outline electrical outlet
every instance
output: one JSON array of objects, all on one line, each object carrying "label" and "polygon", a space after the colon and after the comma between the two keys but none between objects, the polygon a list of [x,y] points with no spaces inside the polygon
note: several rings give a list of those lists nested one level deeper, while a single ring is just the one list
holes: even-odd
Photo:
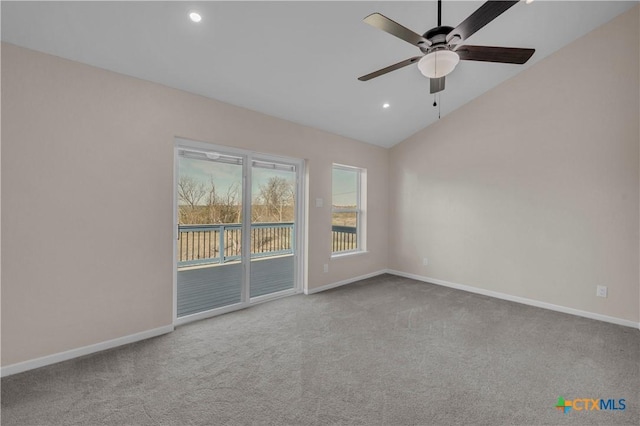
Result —
[{"label": "electrical outlet", "polygon": [[599,297],[607,298],[607,286],[604,286],[598,285],[596,295]]},{"label": "electrical outlet", "polygon": [[323,206],[323,199],[321,198],[316,198],[316,207],[318,208],[322,208]]},{"label": "electrical outlet", "polygon": [[426,266],[428,265],[428,258],[424,257],[423,260],[423,265]]},{"label": "electrical outlet", "polygon": [[329,265],[328,264],[324,264],[323,267],[323,271],[324,273],[328,273],[329,269]]}]

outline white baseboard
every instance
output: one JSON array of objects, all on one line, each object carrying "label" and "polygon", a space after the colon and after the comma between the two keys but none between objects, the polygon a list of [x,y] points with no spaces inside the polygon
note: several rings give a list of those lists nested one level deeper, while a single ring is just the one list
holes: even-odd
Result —
[{"label": "white baseboard", "polygon": [[320,292],[341,286],[348,284],[365,279],[381,275],[388,272],[386,269],[385,270],[381,270],[371,273],[351,278],[319,287],[311,289],[305,289],[304,294],[308,295]]},{"label": "white baseboard", "polygon": [[0,368],[0,377],[4,377],[26,371],[64,361],[128,344],[165,334],[174,331],[174,325],[169,325],[106,341],[50,355],[10,365]]},{"label": "white baseboard", "polygon": [[460,290],[523,304],[569,314],[629,327],[640,329],[640,324],[632,321],[623,319],[576,309],[562,306],[540,301],[484,289],[467,285],[459,284],[433,278],[418,275],[395,270],[386,270],[385,272],[391,274],[416,280]]}]

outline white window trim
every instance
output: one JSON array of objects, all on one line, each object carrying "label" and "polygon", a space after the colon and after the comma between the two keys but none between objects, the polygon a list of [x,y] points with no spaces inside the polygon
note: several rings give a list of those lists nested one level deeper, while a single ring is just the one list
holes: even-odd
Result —
[{"label": "white window trim", "polygon": [[[359,167],[333,163],[332,166],[332,171],[338,169],[353,172],[357,172],[356,204],[356,208],[337,208],[333,207],[333,196],[331,204],[332,208],[331,213],[352,212],[356,212],[356,242],[357,248],[352,250],[347,250],[334,252],[332,247],[331,252],[331,258],[367,253],[366,244],[366,182],[366,169]],[[332,185],[333,188],[333,180]]]}]

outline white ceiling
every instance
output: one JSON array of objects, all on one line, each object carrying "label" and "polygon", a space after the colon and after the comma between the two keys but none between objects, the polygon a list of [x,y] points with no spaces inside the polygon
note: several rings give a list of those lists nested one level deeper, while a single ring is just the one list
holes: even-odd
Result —
[{"label": "white ceiling", "polygon": [[[413,65],[367,82],[358,82],[357,77],[419,54],[417,48],[362,22],[363,17],[377,11],[421,34],[437,24],[437,5],[435,1],[405,2],[388,1],[252,2],[16,2],[2,1],[2,40],[11,43],[180,89],[376,145],[390,147],[436,121],[439,115],[429,91],[429,82]],[[634,6],[638,1],[537,1],[530,4],[520,2],[470,38],[468,44],[536,48],[536,53],[525,66],[463,61],[447,79],[447,86],[440,99],[441,115],[445,115],[532,65],[551,53]],[[479,2],[444,0],[442,25],[456,26],[483,3]],[[204,18],[196,25],[187,18],[191,10],[198,10]],[[391,108],[382,109],[383,102],[390,102]]]}]

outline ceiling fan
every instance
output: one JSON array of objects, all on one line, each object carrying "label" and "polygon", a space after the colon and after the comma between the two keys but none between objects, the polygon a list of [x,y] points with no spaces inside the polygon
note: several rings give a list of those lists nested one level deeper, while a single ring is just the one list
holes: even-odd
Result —
[{"label": "ceiling fan", "polygon": [[445,76],[452,72],[460,60],[465,60],[504,63],[523,64],[532,56],[536,49],[501,47],[479,46],[463,44],[469,37],[520,1],[487,1],[455,28],[441,25],[441,0],[438,0],[438,26],[426,31],[422,36],[416,33],[379,13],[374,13],[364,18],[364,22],[401,39],[419,48],[422,54],[360,77],[359,81],[367,81],[417,62],[420,72],[430,79],[430,93],[436,93],[445,89]]}]

